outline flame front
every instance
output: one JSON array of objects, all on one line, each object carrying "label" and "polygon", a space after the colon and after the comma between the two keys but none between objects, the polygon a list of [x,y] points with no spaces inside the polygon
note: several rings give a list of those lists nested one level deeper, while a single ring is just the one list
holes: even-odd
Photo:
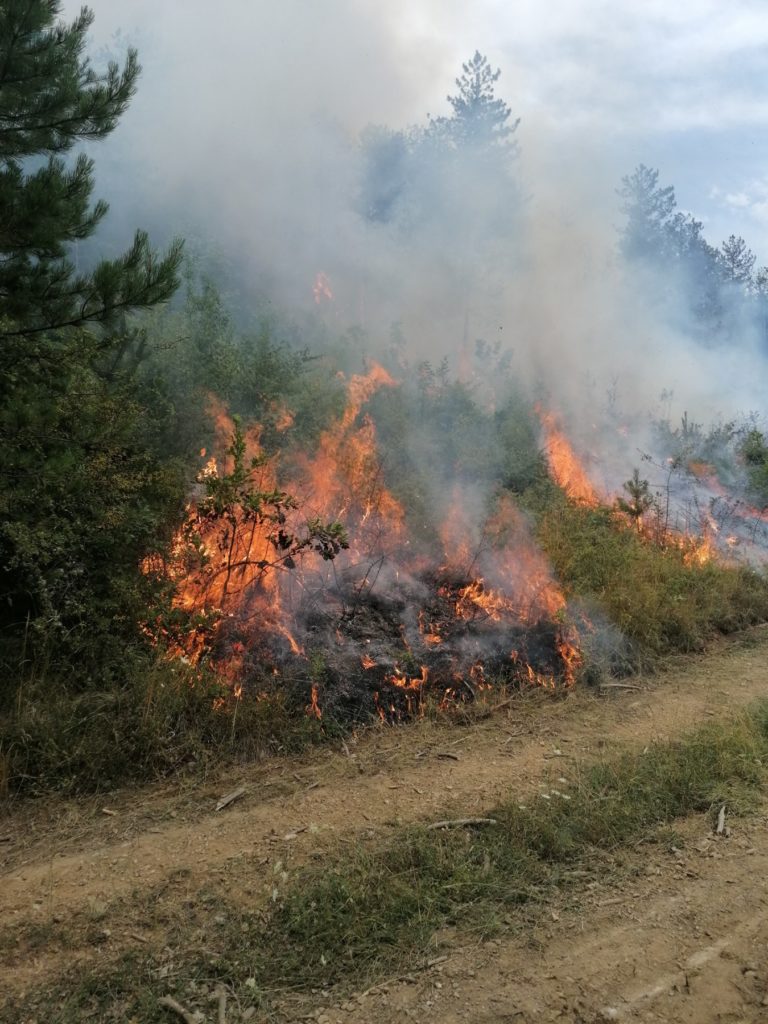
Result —
[{"label": "flame front", "polygon": [[563,490],[569,498],[594,507],[600,504],[600,498],[588,475],[569,440],[558,425],[556,416],[552,412],[547,412],[537,403],[536,410],[541,423],[544,436],[546,457],[552,478]]},{"label": "flame front", "polygon": [[[442,705],[473,698],[495,678],[509,678],[539,686],[572,685],[579,663],[578,646],[565,623],[566,601],[521,512],[508,495],[496,500],[482,525],[476,522],[458,485],[451,493],[433,551],[412,542],[404,508],[385,483],[374,421],[367,407],[378,390],[399,386],[382,367],[374,363],[367,372],[346,380],[347,401],[343,412],[321,435],[314,455],[293,455],[279,474],[275,459],[264,457],[259,426],[244,432],[243,462],[254,467],[254,484],[260,492],[280,494],[282,487],[296,499],[280,519],[251,517],[230,507],[224,516],[212,515],[210,493],[234,468],[231,440],[235,424],[221,405],[212,401],[210,411],[216,430],[215,454],[204,454],[197,492],[176,542],[177,559],[169,570],[177,584],[176,607],[202,622],[211,614],[213,627],[196,626],[171,649],[193,661],[207,659],[239,688],[266,663],[277,685],[293,674],[292,660],[307,665],[320,642],[348,675],[355,663],[380,717],[394,719],[423,713],[425,693],[436,691]],[[276,531],[293,529],[300,516],[344,524],[349,544],[331,563],[308,560],[285,566],[276,547]],[[321,720],[320,684],[312,681],[305,698],[306,714]],[[294,423],[289,410],[275,407],[269,423],[285,430]],[[406,660],[392,658],[395,635]],[[323,703],[334,697],[323,683]]]}]

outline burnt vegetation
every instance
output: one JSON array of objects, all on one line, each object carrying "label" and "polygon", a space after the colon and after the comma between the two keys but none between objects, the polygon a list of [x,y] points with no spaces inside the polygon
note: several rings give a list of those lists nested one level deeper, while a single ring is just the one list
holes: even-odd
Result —
[{"label": "burnt vegetation", "polygon": [[[768,587],[760,567],[768,489],[768,442],[757,417],[707,428],[659,414],[653,423],[654,455],[622,468],[623,490],[594,489],[584,468],[561,463],[578,455],[547,413],[547,389],[524,384],[510,349],[473,335],[468,313],[518,266],[512,238],[525,204],[516,175],[519,124],[496,91],[499,75],[478,52],[464,65],[446,114],[405,130],[369,128],[358,143],[359,192],[349,200],[357,217],[417,259],[428,259],[424,233],[441,224],[440,245],[466,255],[467,272],[453,292],[460,339],[451,358],[425,361],[396,324],[388,340],[323,315],[333,296],[329,280],[319,276],[312,314],[226,300],[205,260],[183,264],[180,241],[159,255],[140,231],[122,256],[77,269],[71,246],[92,236],[108,207],[92,200],[93,163],[75,149],[112,133],[137,87],[137,54],[97,72],[84,54],[89,12],[64,25],[58,2],[11,0],[0,11],[0,443],[4,485],[0,497],[0,785],[9,792],[90,789],[168,773],[221,755],[255,757],[321,740],[363,722],[396,722],[439,709],[448,715],[520,687],[541,686],[563,695],[569,687],[653,664],[670,652],[699,650],[712,637],[768,618]],[[701,349],[726,345],[746,330],[766,349],[768,277],[740,238],[712,248],[695,219],[678,211],[673,190],[642,165],[620,185],[625,224],[617,245],[628,268],[642,278],[669,319],[692,316]],[[604,422],[631,432],[611,394],[600,402]]]}]

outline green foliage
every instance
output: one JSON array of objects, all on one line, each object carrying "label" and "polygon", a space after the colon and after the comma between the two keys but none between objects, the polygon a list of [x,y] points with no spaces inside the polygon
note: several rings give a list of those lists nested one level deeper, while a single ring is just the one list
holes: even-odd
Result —
[{"label": "green foliage", "polygon": [[456,95],[447,97],[453,113],[450,118],[439,118],[431,120],[430,129],[448,137],[454,145],[461,147],[481,148],[510,146],[512,136],[518,127],[519,119],[511,121],[511,109],[504,100],[495,95],[495,86],[501,74],[500,70],[493,70],[485,56],[476,51],[473,57],[462,65],[462,74],[454,81],[458,91]]},{"label": "green foliage", "polygon": [[553,487],[544,487],[527,496],[527,502],[537,513],[537,535],[568,597],[577,597],[596,602],[634,647],[636,659],[641,663],[671,652],[699,650],[707,639],[718,632],[727,633],[768,617],[768,580],[749,569],[726,567],[710,562],[701,565],[685,545],[661,547],[647,540],[619,520],[609,508],[584,508],[556,495]]},{"label": "green foliage", "polygon": [[108,210],[104,203],[91,204],[94,164],[82,154],[69,166],[63,158],[77,142],[102,139],[114,129],[133,93],[140,68],[132,50],[122,70],[114,63],[99,75],[83,54],[92,15],[85,7],[69,26],[57,21],[62,5],[54,0],[11,0],[0,7],[0,318],[0,466],[4,483],[0,501],[0,656],[5,690],[19,679],[50,670],[72,688],[95,683],[103,687],[143,657],[139,623],[159,595],[153,582],[138,571],[143,555],[163,547],[181,507],[183,480],[180,465],[159,455],[170,409],[153,381],[140,388],[133,376],[146,348],[146,338],[125,314],[168,299],[176,287],[182,247],[176,243],[159,259],[141,231],[125,255],[99,263],[88,273],[77,273],[67,255],[70,244],[89,237]]},{"label": "green foliage", "polygon": [[765,297],[762,293],[761,271],[754,272],[756,258],[742,238],[732,235],[717,248],[706,241],[702,232],[703,223],[678,209],[673,186],[659,186],[659,172],[641,164],[631,174],[623,178],[618,193],[626,219],[620,238],[620,250],[634,272],[640,271],[645,285],[650,287],[649,295],[663,306],[676,324],[685,330],[698,329],[703,344],[733,340],[746,330],[758,332],[758,336],[765,337]]},{"label": "green foliage", "polygon": [[[330,421],[341,412],[344,402],[344,387],[330,361],[312,356],[300,345],[293,329],[273,314],[257,315],[256,324],[246,328],[236,325],[216,284],[205,276],[199,277],[190,263],[185,274],[187,285],[183,305],[154,311],[142,321],[148,340],[148,354],[140,370],[145,379],[159,378],[178,415],[166,438],[167,450],[186,457],[210,441],[210,426],[206,410],[212,395],[244,420],[261,424],[261,444],[269,453],[280,448],[312,446]],[[293,413],[293,426],[285,430],[285,409]]]},{"label": "green foliage", "polygon": [[616,507],[625,514],[638,526],[646,513],[650,510],[654,503],[654,499],[650,491],[650,486],[648,480],[640,479],[639,470],[635,468],[632,478],[624,483],[623,487],[628,496],[627,500],[620,495],[616,500]]},{"label": "green foliage", "polygon": [[762,431],[755,428],[748,431],[740,446],[740,452],[746,465],[751,495],[763,508],[768,504],[768,444]]},{"label": "green foliage", "polygon": [[134,383],[123,379],[107,382],[87,362],[99,346],[85,335],[63,340],[41,335],[34,339],[6,341],[3,353],[3,400],[0,404],[0,467],[4,484],[0,498],[0,659],[10,680],[23,663],[41,668],[48,662],[80,681],[100,679],[126,660],[126,644],[141,648],[137,624],[158,596],[150,580],[138,571],[142,556],[164,545],[182,505],[184,487],[180,467],[164,462],[155,454],[163,419],[148,419]]},{"label": "green foliage", "polygon": [[[98,74],[82,54],[93,14],[85,7],[69,26],[56,21],[62,5],[51,0],[10,0],[0,8],[0,207],[4,212],[0,232],[0,337],[26,336],[58,328],[111,322],[120,311],[150,306],[168,298],[176,288],[182,245],[177,240],[162,259],[152,252],[145,234],[138,231],[129,252],[114,260],[100,262],[90,274],[79,274],[66,256],[67,244],[90,236],[109,208],[101,201],[91,207],[94,162],[81,153],[70,170],[58,154],[66,153],[80,140],[100,140],[112,132],[134,92],[139,69],[136,52],[130,50],[123,70],[111,62],[104,74]],[[22,160],[47,156],[48,160],[29,172]]]},{"label": "green foliage", "polygon": [[[248,457],[246,441],[240,422],[236,417],[231,445],[227,452],[233,464],[228,472],[204,473],[201,479],[206,495],[198,502],[195,512],[185,523],[183,533],[187,544],[178,553],[188,575],[195,574],[194,559],[198,559],[197,574],[207,578],[207,583],[200,582],[201,589],[208,589],[219,577],[224,576],[222,586],[216,588],[225,600],[231,578],[246,577],[250,585],[268,571],[278,568],[294,569],[298,557],[311,550],[328,562],[349,546],[344,527],[338,522],[325,522],[314,516],[301,527],[295,524],[291,515],[297,508],[297,501],[283,490],[263,490],[258,472],[270,459],[263,455]],[[218,544],[226,557],[212,565],[200,539],[211,527],[218,528]],[[272,550],[265,550],[261,539],[266,539]]]},{"label": "green foliage", "polygon": [[520,120],[512,120],[510,106],[494,92],[501,72],[492,69],[486,57],[476,51],[455,81],[457,93],[446,98],[451,108],[450,116],[428,117],[427,123],[396,132],[381,126],[369,128],[361,137],[362,170],[359,209],[362,216],[374,223],[397,225],[402,241],[407,239],[411,247],[410,260],[417,258],[415,250],[423,240],[455,258],[461,271],[461,288],[475,296],[490,274],[504,273],[510,264],[504,259],[517,224],[523,199],[512,168],[518,148],[513,138]]},{"label": "green foliage", "polygon": [[435,530],[435,490],[449,488],[458,480],[491,491],[501,485],[518,494],[547,476],[538,443],[538,429],[529,403],[501,370],[497,375],[499,397],[491,401],[478,387],[452,379],[446,362],[435,369],[430,362],[422,362],[411,372],[405,373],[403,382],[397,389],[379,393],[370,402],[380,446],[387,454],[384,469],[388,485],[408,509],[410,521],[430,535]]}]

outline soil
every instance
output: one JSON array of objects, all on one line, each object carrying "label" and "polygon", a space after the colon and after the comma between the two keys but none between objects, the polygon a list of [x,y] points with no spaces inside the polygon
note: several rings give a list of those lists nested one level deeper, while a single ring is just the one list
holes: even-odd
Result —
[{"label": "soil", "polygon": [[[9,804],[0,828],[0,997],[20,1000],[76,968],[106,961],[128,947],[159,943],[174,908],[214,881],[256,904],[265,897],[278,859],[288,870],[311,857],[321,859],[343,844],[396,828],[406,821],[481,815],[501,794],[532,792],[554,771],[603,753],[675,736],[710,717],[721,717],[768,693],[768,630],[755,630],[704,656],[676,661],[663,674],[599,694],[582,690],[560,700],[539,692],[515,699],[482,720],[424,722],[369,730],[334,749],[316,749],[306,756],[228,769],[204,780],[196,777],[79,800]],[[660,844],[637,854],[634,870],[590,883],[583,893],[514,928],[512,937],[468,948],[449,931],[434,938],[436,964],[334,1004],[332,995],[294,1006],[296,1018],[310,1014],[321,1024],[415,1020],[492,1022],[632,1020],[748,1022],[768,1019],[768,840],[765,817],[734,821],[730,837],[713,837],[702,818],[682,824],[680,846]],[[217,813],[217,799],[241,786],[245,794]],[[244,858],[261,868],[244,879],[237,868]]]}]

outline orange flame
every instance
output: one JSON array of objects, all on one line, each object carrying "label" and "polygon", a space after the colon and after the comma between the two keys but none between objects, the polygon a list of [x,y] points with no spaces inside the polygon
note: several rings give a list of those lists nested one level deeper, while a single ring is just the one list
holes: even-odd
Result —
[{"label": "orange flame", "polygon": [[353,555],[361,557],[373,549],[392,550],[400,539],[403,531],[404,512],[399,502],[383,484],[373,421],[367,416],[357,423],[363,407],[381,387],[394,387],[396,383],[380,365],[374,363],[367,374],[351,376],[347,386],[347,405],[340,419],[322,434],[315,458],[298,458],[304,477],[302,489],[308,503],[318,515],[331,520],[344,520],[351,529],[350,539]]},{"label": "orange flame", "polygon": [[332,301],[334,297],[329,278],[323,271],[317,273],[312,290],[315,303],[319,305],[324,301],[328,302]]},{"label": "orange flame", "polygon": [[551,475],[555,481],[565,492],[568,497],[594,507],[600,504],[600,498],[568,439],[558,426],[556,417],[537,404],[535,408],[541,422],[545,443],[545,451]]},{"label": "orange flame", "polygon": [[317,684],[312,684],[310,702],[306,708],[306,712],[309,717],[313,717],[319,720],[322,720],[322,712],[318,702],[318,697],[319,693]]},{"label": "orange flame", "polygon": [[[178,563],[174,569],[177,586],[176,607],[197,614],[218,612],[218,630],[257,622],[259,635],[283,637],[294,656],[305,656],[294,634],[295,616],[293,593],[307,587],[319,593],[331,576],[322,577],[322,566],[312,566],[312,577],[299,565],[286,574],[274,563],[273,522],[201,515],[205,508],[203,485],[233,471],[233,456],[228,450],[235,425],[220,403],[210,403],[216,430],[215,454],[207,457],[199,476],[200,490],[189,507],[187,524],[176,540],[180,556],[192,523],[197,529],[198,566]],[[480,530],[458,486],[439,531],[443,553],[438,594],[444,602],[417,612],[422,658],[427,650],[438,645],[449,659],[453,633],[444,614],[486,629],[494,622],[503,628],[561,618],[567,603],[531,533],[523,515],[508,496],[500,498]],[[354,375],[347,382],[347,404],[341,416],[322,433],[315,455],[293,456],[288,488],[303,509],[325,521],[344,523],[351,547],[334,562],[333,576],[357,580],[374,555],[378,565],[388,557],[390,577],[404,571],[417,580],[421,572],[433,573],[436,564],[425,551],[405,564],[408,547],[404,509],[384,484],[374,421],[363,409],[379,389],[397,386],[384,368],[374,363],[366,374]],[[382,688],[374,699],[378,715],[389,720],[423,711],[423,695],[431,680],[428,665],[415,675],[396,667],[389,675],[371,655],[362,653],[359,661],[365,671],[379,670]],[[255,486],[267,493],[280,492],[276,463],[264,457],[259,426],[245,432],[245,465],[254,464]],[[458,647],[455,664],[446,670],[455,683],[444,690],[443,703],[462,700],[490,686],[482,660],[460,669]],[[226,650],[216,667],[237,687],[247,666],[245,645],[222,632]],[[571,686],[581,658],[574,638],[561,627],[555,647],[561,666],[551,671]],[[195,629],[177,652],[197,661],[213,648],[203,629]],[[520,673],[539,686],[556,686],[555,676],[539,673],[520,659]],[[290,411],[274,406],[269,423],[285,430],[293,423]],[[320,720],[319,687],[313,683],[307,714]],[[402,641],[409,653],[419,656],[415,638],[402,624]],[[348,642],[336,627],[339,646]]]}]

